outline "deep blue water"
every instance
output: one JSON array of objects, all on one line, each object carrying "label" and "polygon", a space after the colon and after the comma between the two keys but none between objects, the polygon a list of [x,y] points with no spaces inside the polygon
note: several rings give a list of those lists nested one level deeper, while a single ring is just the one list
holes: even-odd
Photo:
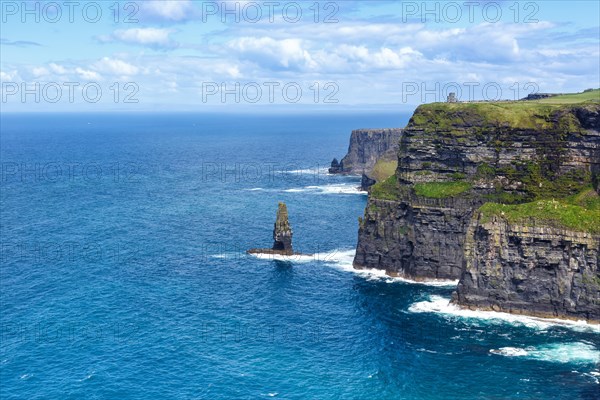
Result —
[{"label": "deep blue water", "polygon": [[[450,313],[420,312],[450,296],[453,288],[412,284],[351,272],[350,264],[357,237],[357,219],[363,212],[367,197],[354,191],[357,178],[329,176],[322,171],[332,158],[345,155],[351,129],[367,127],[402,127],[409,115],[348,114],[282,115],[276,116],[176,114],[14,115],[1,115],[1,289],[0,399],[262,399],[600,399],[599,368],[600,335],[593,330],[497,319],[470,318]],[[287,202],[296,248],[307,253],[319,253],[311,259],[280,261],[245,256],[244,249],[272,245],[272,227],[278,200]]]}]

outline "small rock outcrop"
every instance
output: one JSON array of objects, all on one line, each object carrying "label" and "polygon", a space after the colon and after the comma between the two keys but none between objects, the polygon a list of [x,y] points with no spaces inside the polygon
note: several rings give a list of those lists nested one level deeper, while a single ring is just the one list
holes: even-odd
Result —
[{"label": "small rock outcrop", "polygon": [[247,251],[250,254],[265,254],[289,256],[296,255],[301,255],[303,254],[294,252],[292,244],[292,240],[293,232],[289,220],[288,212],[286,204],[282,202],[279,202],[275,224],[274,222],[273,237],[274,243],[272,248],[254,248]]},{"label": "small rock outcrop", "polygon": [[330,167],[328,171],[332,174],[342,173],[343,172],[343,168],[341,163],[336,159],[338,158],[334,158],[331,163]]},{"label": "small rock outcrop", "polygon": [[376,183],[376,180],[368,176],[364,173],[363,172],[361,179],[361,190],[366,191],[372,186]]}]

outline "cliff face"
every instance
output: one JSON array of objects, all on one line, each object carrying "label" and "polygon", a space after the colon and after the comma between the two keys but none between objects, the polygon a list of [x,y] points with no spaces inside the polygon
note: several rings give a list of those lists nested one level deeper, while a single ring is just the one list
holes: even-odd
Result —
[{"label": "cliff face", "polygon": [[511,224],[500,218],[495,218],[489,222],[481,223],[478,218],[473,221],[465,244],[466,266],[452,301],[466,307],[549,317],[563,317],[589,320],[600,324],[600,236],[568,230],[520,224]]},{"label": "cliff face", "polygon": [[397,128],[391,128],[389,129],[361,129],[352,131],[348,151],[336,169],[332,163],[331,173],[340,173],[360,175],[364,173],[370,176],[377,161],[384,156],[395,162],[396,155],[403,129]]},{"label": "cliff face", "polygon": [[[598,261],[598,236],[586,231],[598,215],[579,204],[569,204],[564,214],[544,214],[509,225],[493,221],[481,226],[477,223],[480,208],[496,204],[530,204],[540,199],[568,199],[591,185],[600,169],[600,104],[595,102],[580,104],[561,104],[559,95],[550,99],[558,103],[523,102],[432,104],[418,107],[402,135],[398,155],[398,166],[394,177],[372,186],[364,218],[361,222],[354,268],[377,268],[412,279],[462,279],[454,301],[464,306],[489,308],[542,315],[594,317],[592,310],[599,293],[586,283],[600,280]],[[491,247],[490,237],[499,238],[506,247]],[[587,225],[569,219],[579,212]],[[534,211],[530,207],[511,211],[515,215]],[[492,270],[503,279],[489,279]],[[533,226],[549,228],[541,231],[533,230]],[[566,230],[561,224],[577,225]],[[501,212],[495,221],[504,220]],[[490,296],[497,301],[483,301]]]},{"label": "cliff face", "polygon": [[416,280],[438,279],[445,280],[458,279],[461,275],[464,258],[463,248],[465,239],[465,233],[471,217],[471,203],[465,200],[445,201],[420,198],[407,194],[402,200],[396,201],[380,199],[370,196],[364,218],[360,224],[358,245],[354,262],[355,268],[369,268],[384,269],[389,275],[405,277]]}]

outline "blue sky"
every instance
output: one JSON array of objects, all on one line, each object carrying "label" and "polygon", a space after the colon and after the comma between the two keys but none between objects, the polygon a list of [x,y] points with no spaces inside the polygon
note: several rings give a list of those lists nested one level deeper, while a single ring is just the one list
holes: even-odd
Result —
[{"label": "blue sky", "polygon": [[444,100],[449,91],[457,91],[462,99],[521,98],[531,91],[567,92],[600,86],[600,11],[598,1],[305,1],[229,1],[207,2],[184,0],[171,1],[3,1],[0,10],[0,78],[2,82],[2,111],[187,111],[302,110],[307,109],[410,110],[420,103]]}]

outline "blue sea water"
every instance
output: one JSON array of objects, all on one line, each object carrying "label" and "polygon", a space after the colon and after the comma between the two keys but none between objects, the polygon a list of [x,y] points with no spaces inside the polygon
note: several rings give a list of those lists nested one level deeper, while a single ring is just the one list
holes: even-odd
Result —
[{"label": "blue sea water", "polygon": [[[350,131],[360,127],[404,127],[408,114],[333,114],[304,115],[102,114],[5,114],[1,116],[1,155],[0,399],[600,399],[600,335],[596,327],[555,325],[522,318],[490,318],[482,313],[460,313],[446,305],[453,287],[415,284],[351,270],[351,260],[366,196],[356,191],[357,178],[326,175],[324,169],[333,157],[345,155]],[[288,260],[259,259],[243,253],[249,247],[270,247],[277,201],[287,202],[296,249],[315,256]]]}]

